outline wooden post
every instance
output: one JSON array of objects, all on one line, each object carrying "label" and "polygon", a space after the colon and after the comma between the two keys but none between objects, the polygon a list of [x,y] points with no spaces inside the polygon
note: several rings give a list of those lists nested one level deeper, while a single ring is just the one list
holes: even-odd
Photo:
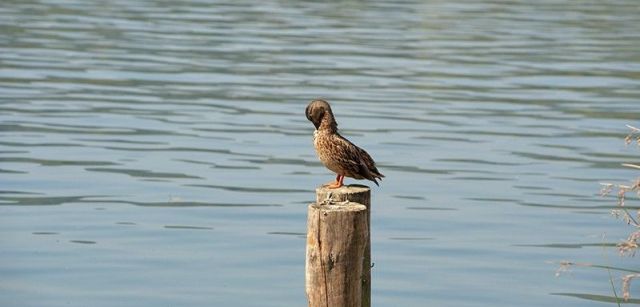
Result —
[{"label": "wooden post", "polygon": [[351,185],[336,189],[329,189],[322,187],[316,188],[316,203],[309,205],[308,212],[307,247],[306,266],[306,289],[309,306],[314,307],[340,306],[351,307],[370,307],[371,284],[370,277],[370,249],[369,224],[370,190],[367,186]]}]

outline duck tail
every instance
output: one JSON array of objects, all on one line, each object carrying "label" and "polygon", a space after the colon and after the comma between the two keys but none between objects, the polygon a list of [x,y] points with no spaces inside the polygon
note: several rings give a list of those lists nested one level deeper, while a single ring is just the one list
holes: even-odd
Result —
[{"label": "duck tail", "polygon": [[380,179],[378,180],[382,181],[382,177],[386,177],[382,174],[374,167],[372,170],[368,170],[368,175],[367,179],[371,180],[372,181],[378,186],[380,185],[376,179]]}]

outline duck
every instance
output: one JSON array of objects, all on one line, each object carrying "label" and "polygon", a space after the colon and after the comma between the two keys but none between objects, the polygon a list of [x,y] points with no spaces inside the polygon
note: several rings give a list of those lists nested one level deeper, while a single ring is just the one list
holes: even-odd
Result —
[{"label": "duck", "polygon": [[357,146],[338,133],[338,126],[330,105],[327,101],[320,99],[316,99],[309,103],[305,111],[306,117],[315,127],[313,142],[316,153],[323,165],[337,175],[335,181],[325,185],[327,188],[334,189],[342,187],[344,178],[348,177],[360,180],[365,179],[372,181],[379,187],[377,179],[381,180],[384,176],[377,168],[375,162],[365,150]]}]

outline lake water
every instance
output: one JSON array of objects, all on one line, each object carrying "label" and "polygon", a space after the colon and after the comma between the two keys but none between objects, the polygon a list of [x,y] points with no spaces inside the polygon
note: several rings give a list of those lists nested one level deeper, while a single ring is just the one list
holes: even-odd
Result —
[{"label": "lake water", "polygon": [[[0,304],[8,306],[305,306],[304,263],[307,204],[314,200],[314,187],[335,177],[317,161],[312,146],[313,127],[303,114],[308,101],[320,97],[331,101],[342,133],[374,156],[385,178],[380,187],[372,186],[373,306],[602,306],[613,297],[607,266],[619,291],[620,276],[638,267],[637,258],[620,258],[612,245],[627,236],[631,229],[608,214],[616,199],[598,197],[599,182],[627,183],[638,174],[619,163],[638,161],[639,149],[624,146],[625,124],[638,125],[640,114],[640,6],[637,1],[404,1],[396,3],[348,1],[328,3],[289,1],[166,1],[4,0],[0,5],[0,272]],[[561,260],[590,264],[555,277]],[[640,287],[634,284],[631,297],[640,298]],[[365,183],[346,178],[346,183]]]}]

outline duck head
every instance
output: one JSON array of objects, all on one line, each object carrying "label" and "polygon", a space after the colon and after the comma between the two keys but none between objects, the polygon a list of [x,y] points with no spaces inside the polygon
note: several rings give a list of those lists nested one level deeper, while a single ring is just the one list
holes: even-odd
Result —
[{"label": "duck head", "polygon": [[305,112],[307,119],[312,122],[316,129],[321,129],[321,127],[325,127],[333,131],[337,131],[337,123],[336,123],[329,103],[323,100],[317,99],[319,100],[313,100],[307,107]]}]

